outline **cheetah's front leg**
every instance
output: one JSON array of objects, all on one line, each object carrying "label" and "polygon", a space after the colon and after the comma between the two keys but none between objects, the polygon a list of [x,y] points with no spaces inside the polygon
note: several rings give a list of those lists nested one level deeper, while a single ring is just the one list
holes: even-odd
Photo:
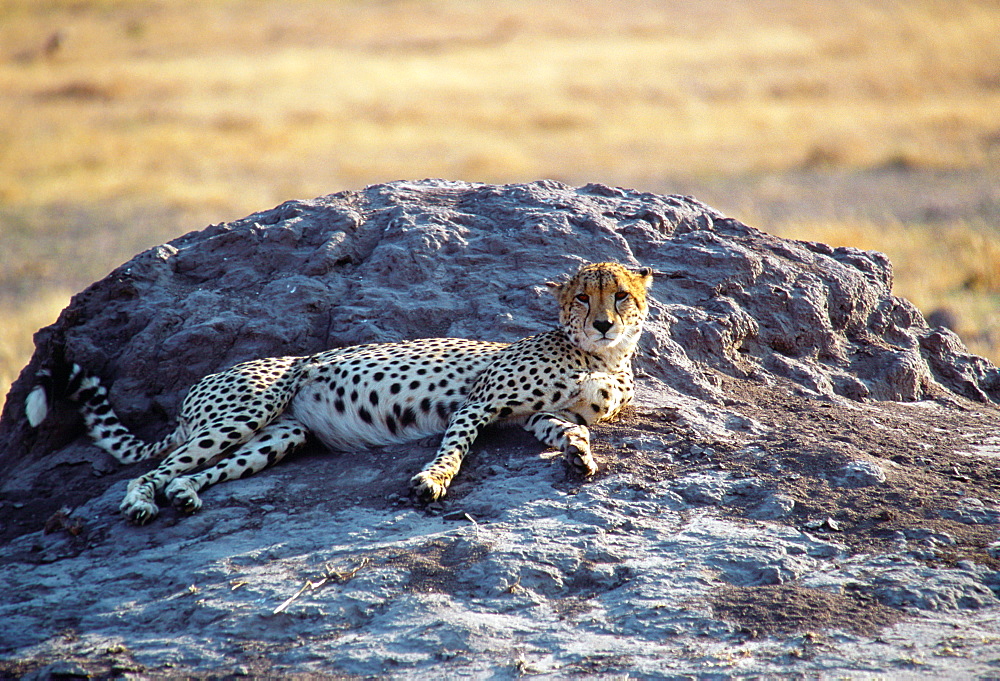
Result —
[{"label": "cheetah's front leg", "polygon": [[433,460],[426,465],[421,472],[411,478],[411,486],[416,496],[425,503],[437,500],[445,495],[452,479],[458,473],[463,459],[481,429],[496,418],[496,411],[481,404],[467,403],[453,414],[440,446]]},{"label": "cheetah's front leg", "polygon": [[569,465],[584,476],[590,476],[598,473],[598,467],[590,449],[589,429],[585,426],[574,423],[559,415],[545,412],[540,412],[531,416],[524,425],[525,429],[546,445],[562,451]]}]

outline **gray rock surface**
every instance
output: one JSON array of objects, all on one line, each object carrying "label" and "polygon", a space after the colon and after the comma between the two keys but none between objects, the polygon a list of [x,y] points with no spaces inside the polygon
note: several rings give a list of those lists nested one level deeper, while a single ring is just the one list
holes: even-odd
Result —
[{"label": "gray rock surface", "polygon": [[769,495],[755,508],[750,511],[748,515],[753,518],[764,520],[774,520],[786,517],[793,512],[795,501],[794,497],[776,492]]},{"label": "gray rock surface", "polygon": [[[392,183],[280,206],[232,223],[212,226],[145,252],[76,296],[55,324],[37,333],[35,355],[9,396],[0,424],[0,584],[0,672],[43,676],[78,667],[99,674],[307,673],[419,678],[630,673],[635,676],[785,674],[991,673],[1000,657],[996,444],[1000,373],[943,328],[930,329],[912,304],[891,295],[891,265],[882,254],[778,239],[723,216],[691,198],[653,195],[596,185],[575,189],[553,182],[501,186],[425,181]],[[25,426],[22,404],[35,372],[58,356],[79,362],[112,383],[111,398],[125,422],[149,440],[166,432],[187,388],[203,375],[256,356],[314,353],[329,347],[432,335],[509,340],[551,328],[556,312],[543,284],[595,259],[655,267],[651,320],[636,365],[641,387],[633,414],[593,435],[602,473],[590,484],[573,480],[532,439],[511,430],[483,435],[444,503],[423,509],[407,500],[406,480],[433,453],[435,442],[332,455],[313,448],[268,472],[206,491],[204,511],[188,518],[168,510],[150,527],[130,528],[115,513],[127,479],[145,467],[120,468],[87,442],[72,409],[61,405],[37,432]]]},{"label": "gray rock surface", "polygon": [[854,461],[843,467],[833,478],[833,484],[840,487],[865,487],[884,483],[887,479],[886,473],[877,463],[866,461]]}]

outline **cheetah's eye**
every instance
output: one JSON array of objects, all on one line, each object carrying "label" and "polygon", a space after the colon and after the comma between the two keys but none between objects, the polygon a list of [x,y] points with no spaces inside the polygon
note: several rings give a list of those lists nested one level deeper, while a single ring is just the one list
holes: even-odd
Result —
[{"label": "cheetah's eye", "polygon": [[589,295],[585,294],[580,294],[576,296],[576,300],[583,303],[588,303],[589,301]]},{"label": "cheetah's eye", "polygon": [[629,294],[628,293],[623,291],[619,291],[614,296],[616,301],[620,302],[628,298]]}]

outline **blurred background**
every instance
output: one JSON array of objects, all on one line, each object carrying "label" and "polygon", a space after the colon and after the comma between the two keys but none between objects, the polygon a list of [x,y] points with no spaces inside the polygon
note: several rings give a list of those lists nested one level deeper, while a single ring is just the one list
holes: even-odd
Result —
[{"label": "blurred background", "polygon": [[1000,361],[1000,4],[994,0],[489,0],[0,0],[0,400],[31,354],[31,333],[54,320],[73,294],[142,250],[211,223],[229,221],[280,203],[396,179],[435,177],[502,183],[552,178],[576,185],[599,182],[661,193],[687,193],[746,223],[774,234],[887,252],[896,267],[896,292],[956,330],[974,352]]}]

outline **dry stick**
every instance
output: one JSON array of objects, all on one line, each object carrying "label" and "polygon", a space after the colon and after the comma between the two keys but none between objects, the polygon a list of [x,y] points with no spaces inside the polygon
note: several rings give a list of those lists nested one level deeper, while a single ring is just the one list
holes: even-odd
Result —
[{"label": "dry stick", "polygon": [[[369,561],[367,557],[362,559],[358,565],[351,571],[342,573],[335,570],[328,565],[326,567],[326,575],[316,583],[308,579],[303,586],[293,595],[277,607],[272,614],[278,614],[286,610],[289,605],[307,591],[317,589],[325,585],[328,581],[332,580],[338,583],[343,583],[351,579],[364,567],[368,565]],[[464,518],[470,521],[473,525],[477,540],[479,537],[479,524],[469,513],[463,513]]]},{"label": "dry stick", "polygon": [[364,567],[368,564],[368,557],[362,559],[358,565],[351,571],[342,573],[326,566],[326,575],[316,583],[308,579],[303,586],[293,595],[276,608],[274,610],[272,614],[278,614],[282,612],[306,591],[318,589],[332,579],[334,581],[338,583],[343,583],[350,580]]},{"label": "dry stick", "polygon": [[474,528],[476,540],[480,539],[479,538],[479,524],[469,513],[463,513],[464,517],[472,523]]},{"label": "dry stick", "polygon": [[282,612],[305,591],[318,588],[327,582],[327,578],[323,578],[318,582],[314,583],[308,579],[305,583],[296,593],[276,608],[273,612],[273,614],[278,614]]}]

